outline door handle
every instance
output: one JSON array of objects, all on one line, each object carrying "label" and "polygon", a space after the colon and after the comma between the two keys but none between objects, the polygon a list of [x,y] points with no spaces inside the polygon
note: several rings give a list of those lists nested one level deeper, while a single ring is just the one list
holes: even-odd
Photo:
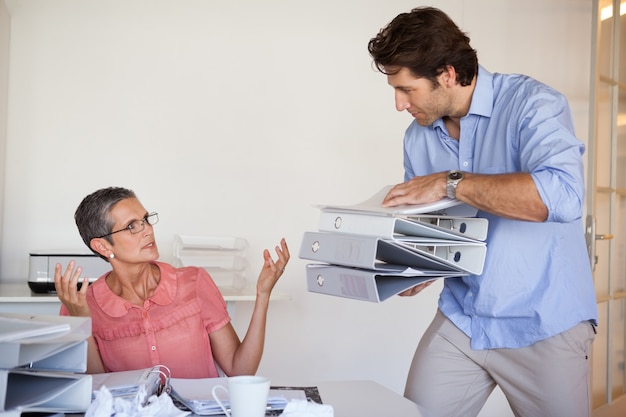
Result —
[{"label": "door handle", "polygon": [[614,236],[611,234],[603,234],[601,235],[595,235],[595,240],[609,240],[613,239]]},{"label": "door handle", "polygon": [[607,240],[611,240],[614,236],[611,234],[596,234],[596,224],[595,219],[592,215],[587,215],[586,221],[585,238],[592,271],[594,271],[598,261],[598,258],[596,254],[596,241]]}]

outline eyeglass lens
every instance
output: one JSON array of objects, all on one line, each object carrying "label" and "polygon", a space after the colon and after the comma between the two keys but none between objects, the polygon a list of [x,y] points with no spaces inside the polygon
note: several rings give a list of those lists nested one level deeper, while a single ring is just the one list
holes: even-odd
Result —
[{"label": "eyeglass lens", "polygon": [[141,220],[137,220],[130,224],[128,230],[133,234],[138,233],[144,230],[146,221],[150,226],[155,225],[158,221],[158,213],[151,213],[145,217]]}]

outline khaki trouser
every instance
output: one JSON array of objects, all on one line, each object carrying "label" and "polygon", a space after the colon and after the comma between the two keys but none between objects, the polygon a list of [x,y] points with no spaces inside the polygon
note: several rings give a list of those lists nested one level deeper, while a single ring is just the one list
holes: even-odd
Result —
[{"label": "khaki trouser", "polygon": [[419,343],[409,373],[405,390],[406,397],[429,410],[437,417],[469,417],[477,415],[496,385],[500,386],[516,417],[589,417],[590,409],[589,355],[596,331],[589,322],[585,321],[562,333],[523,348],[507,349],[471,350],[469,338],[438,310],[436,316]]}]

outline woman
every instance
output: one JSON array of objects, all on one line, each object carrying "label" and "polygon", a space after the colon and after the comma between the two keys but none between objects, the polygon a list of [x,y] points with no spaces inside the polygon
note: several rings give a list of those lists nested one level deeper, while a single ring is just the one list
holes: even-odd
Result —
[{"label": "woman", "polygon": [[231,324],[224,299],[205,269],[194,267],[175,268],[168,264],[157,261],[159,254],[152,227],[158,220],[157,213],[148,213],[132,191],[124,188],[111,187],[96,191],[84,198],[75,213],[75,220],[83,241],[95,253],[110,263],[112,270],[90,285],[86,276],[77,290],[82,269],[71,261],[64,273],[59,263],[55,270],[55,284],[58,296],[62,302],[61,315],[90,316],[92,320],[92,335],[88,341],[88,373],[97,373],[138,369],[161,365],[168,366],[172,377],[185,378],[219,377],[217,365],[229,376],[255,373],[260,363],[264,344],[266,320],[270,294],[277,280],[282,274],[290,256],[284,238],[276,248],[277,260],[273,260],[268,250],[263,251],[264,264],[258,279],[256,289],[257,296],[249,328],[241,342]]}]

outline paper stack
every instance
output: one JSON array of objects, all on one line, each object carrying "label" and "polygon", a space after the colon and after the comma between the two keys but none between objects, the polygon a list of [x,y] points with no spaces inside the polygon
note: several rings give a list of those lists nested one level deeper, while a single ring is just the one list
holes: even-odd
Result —
[{"label": "paper stack", "polygon": [[91,319],[87,317],[43,316],[1,313],[0,318],[0,416],[18,416],[31,412],[54,413],[81,413],[86,411],[91,402],[92,381],[91,376],[85,374],[87,365],[87,340],[91,333]]},{"label": "paper stack", "polygon": [[432,204],[384,208],[380,205],[391,186],[387,186],[364,203],[350,206],[320,206],[320,218],[317,232],[304,232],[299,258],[321,262],[306,265],[308,291],[373,302],[382,302],[390,297],[424,282],[442,278],[451,278],[481,273],[485,258],[488,223],[486,219],[476,217],[477,210],[456,200],[446,198]]}]

